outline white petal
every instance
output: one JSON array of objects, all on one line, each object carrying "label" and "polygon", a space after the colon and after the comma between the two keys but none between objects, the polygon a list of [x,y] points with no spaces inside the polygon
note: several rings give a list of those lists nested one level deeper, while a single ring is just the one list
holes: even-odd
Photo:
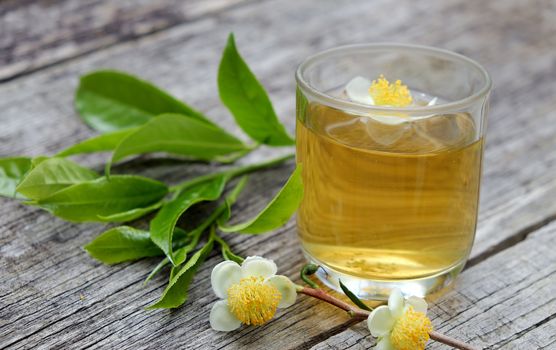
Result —
[{"label": "white petal", "polygon": [[370,115],[371,118],[381,123],[389,125],[398,125],[407,122],[411,121],[411,119],[398,116],[386,116],[374,115]]},{"label": "white petal", "polygon": [[374,102],[370,94],[369,89],[372,83],[368,80],[359,76],[352,79],[346,86],[345,91],[349,99],[353,101],[373,106]]},{"label": "white petal", "polygon": [[415,311],[425,313],[426,315],[428,306],[427,302],[423,299],[419,297],[415,296],[412,296],[407,299],[407,303],[412,306]]},{"label": "white petal", "polygon": [[213,329],[217,331],[223,331],[227,332],[232,331],[240,327],[241,323],[230,311],[226,300],[220,300],[215,303],[212,308],[210,314],[210,324]]},{"label": "white petal", "polygon": [[242,272],[242,277],[259,276],[265,278],[269,277],[276,274],[277,270],[277,266],[272,260],[261,257],[256,256],[252,256],[245,259],[241,266]]},{"label": "white petal", "polygon": [[239,283],[239,281],[241,278],[241,267],[236,262],[230,261],[223,261],[215,266],[212,271],[211,276],[211,282],[212,288],[217,297],[223,299],[227,298],[227,291],[229,287],[233,284]]},{"label": "white petal", "polygon": [[389,308],[392,315],[395,319],[397,319],[402,316],[402,315],[404,311],[404,304],[405,304],[403,295],[399,289],[393,289],[388,300],[388,308]]},{"label": "white petal", "polygon": [[276,275],[268,278],[265,282],[274,285],[278,289],[281,294],[281,299],[278,308],[285,308],[290,306],[294,304],[296,300],[297,294],[296,288],[294,284],[290,279],[285,276],[280,275]]},{"label": "white petal", "polygon": [[375,337],[379,337],[387,335],[391,330],[396,320],[393,318],[389,309],[387,306],[382,305],[374,309],[369,316],[367,321],[368,327],[371,333]]},{"label": "white petal", "polygon": [[392,344],[389,336],[388,336],[381,338],[377,343],[377,344],[374,349],[377,350],[396,350]]}]

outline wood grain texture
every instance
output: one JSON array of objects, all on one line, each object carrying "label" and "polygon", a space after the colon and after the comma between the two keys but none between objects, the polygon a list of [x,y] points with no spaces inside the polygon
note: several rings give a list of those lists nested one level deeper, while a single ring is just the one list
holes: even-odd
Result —
[{"label": "wood grain texture", "polygon": [[[455,336],[480,348],[489,349],[552,349],[556,343],[556,255],[552,253],[556,243],[556,221],[531,234],[527,239],[474,267],[462,273],[455,288],[435,301],[429,313],[436,330],[443,333]],[[369,334],[365,322],[352,326],[347,330],[311,348],[315,350],[334,349],[366,349],[375,343]],[[428,349],[445,349],[444,345],[431,342]]]},{"label": "wood grain texture", "polygon": [[0,4],[0,75],[0,81],[5,81],[54,64],[118,43],[131,40],[163,30],[179,24],[197,19],[208,14],[217,12],[244,1],[242,0],[190,0],[186,1],[170,0],[155,1],[143,0],[120,0],[116,1],[94,0],[29,1],[7,0]]},{"label": "wood grain texture", "polygon": [[[450,0],[437,3],[398,1],[394,12],[389,1],[351,1],[349,6],[340,6],[334,1],[309,0],[301,2],[284,0],[253,3],[201,18],[137,40],[120,44],[0,85],[0,156],[23,154],[51,154],[93,134],[73,113],[72,96],[79,74],[101,67],[125,69],[151,80],[240,133],[218,101],[216,90],[216,67],[228,32],[234,30],[240,50],[269,90],[277,111],[291,131],[294,125],[294,71],[297,64],[310,53],[339,44],[387,40],[434,45],[461,52],[487,65],[495,84],[489,124],[479,225],[470,268],[451,293],[440,299],[433,322],[447,333],[497,348],[508,346],[496,341],[519,344],[535,338],[550,348],[551,337],[539,335],[553,329],[553,319],[532,327],[552,311],[553,304],[537,304],[537,317],[525,308],[510,319],[489,312],[506,295],[498,278],[489,282],[488,266],[495,260],[512,267],[513,259],[544,254],[556,246],[552,239],[537,240],[538,245],[527,243],[539,233],[539,237],[553,236],[553,225],[547,226],[556,216],[556,122],[556,84],[556,39],[555,8],[549,0],[530,3],[503,0],[489,2]],[[221,259],[214,254],[202,268],[190,291],[190,300],[184,308],[174,311],[146,311],[142,308],[158,298],[166,281],[162,275],[145,288],[141,282],[157,261],[152,259],[108,268],[90,259],[80,248],[102,230],[104,226],[67,224],[39,211],[1,199],[0,218],[0,348],[225,348],[309,348],[320,344],[348,348],[351,341],[371,345],[362,326],[350,327],[350,320],[334,308],[305,299],[262,328],[246,328],[230,334],[214,333],[208,326],[208,312],[214,300],[208,281],[210,268]],[[292,222],[278,232],[260,237],[230,236],[233,247],[244,255],[262,254],[276,260],[281,272],[295,279],[302,261]],[[245,219],[261,209],[292,169],[287,166],[255,176],[235,212]],[[126,164],[118,170],[138,173],[171,182],[208,170],[201,164],[188,165],[168,160],[143,160]],[[490,320],[491,328],[474,327],[458,310],[472,316],[482,309],[484,325]],[[542,282],[536,266],[525,259],[521,276],[529,273]],[[479,310],[463,303],[467,296],[483,301]],[[105,157],[95,156],[83,159],[88,164],[100,166]],[[510,289],[522,298],[537,289]],[[276,151],[264,150],[249,160],[271,156]],[[524,339],[511,338],[532,326]],[[348,339],[346,345],[334,345],[333,339]],[[467,281],[487,292],[473,292]],[[489,305],[489,292],[498,296]],[[545,294],[551,290],[544,285],[540,290]]]}]

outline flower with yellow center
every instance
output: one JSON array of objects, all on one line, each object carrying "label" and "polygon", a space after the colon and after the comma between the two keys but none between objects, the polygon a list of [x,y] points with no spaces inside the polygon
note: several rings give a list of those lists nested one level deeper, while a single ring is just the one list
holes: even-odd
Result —
[{"label": "flower with yellow center", "polygon": [[373,81],[368,91],[372,97],[375,105],[379,105],[399,107],[404,107],[410,105],[412,102],[412,97],[407,86],[402,84],[400,80],[397,80],[392,84],[381,74],[378,79]]},{"label": "flower with yellow center", "polygon": [[[408,87],[398,80],[391,84],[381,73],[378,79],[371,81],[365,78],[358,76],[349,81],[345,88],[346,97],[350,100],[357,103],[373,106],[381,106],[397,108],[422,106],[426,106],[415,102]],[[392,114],[375,114],[369,115],[370,118],[383,124],[396,125],[412,121],[430,117],[435,115],[413,116],[409,118],[402,113],[396,113],[392,112]],[[425,105],[432,106],[436,104],[439,99],[433,98]]]},{"label": "flower with yellow center", "polygon": [[371,312],[367,321],[370,332],[373,336],[378,337],[378,341],[375,350],[423,350],[430,337],[429,334],[432,330],[432,324],[430,320],[426,315],[427,309],[427,305],[426,301],[419,297],[411,296],[406,301],[400,291],[396,289],[391,292],[388,302],[388,306],[379,306]]},{"label": "flower with yellow center", "polygon": [[295,302],[297,294],[295,285],[286,276],[276,275],[277,267],[273,261],[265,258],[255,256],[246,258],[241,265],[231,261],[224,261],[215,266],[211,275],[211,282],[213,290],[217,296],[223,300],[218,301],[213,305],[210,315],[210,323],[212,328],[218,331],[231,331],[239,328],[241,324],[252,325],[262,325],[271,320],[274,316],[278,308],[284,308],[290,306]]}]

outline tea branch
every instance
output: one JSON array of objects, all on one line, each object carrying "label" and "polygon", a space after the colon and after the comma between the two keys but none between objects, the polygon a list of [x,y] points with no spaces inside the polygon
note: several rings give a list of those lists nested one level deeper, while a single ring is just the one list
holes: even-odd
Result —
[{"label": "tea branch", "polygon": [[[362,321],[367,319],[372,312],[360,309],[345,302],[327,293],[321,289],[310,288],[308,287],[298,286],[297,292],[323,301],[341,309],[347,312],[349,316],[356,320]],[[471,345],[448,336],[435,331],[429,332],[430,338],[437,341],[457,349],[464,350],[479,350]]]},{"label": "tea branch", "polygon": [[169,191],[178,193],[185,189],[204,182],[214,179],[223,175],[227,175],[232,178],[254,172],[263,169],[271,167],[286,162],[286,161],[295,157],[295,154],[291,153],[286,155],[272,159],[271,160],[247,165],[229,169],[224,171],[211,173],[205,175],[199,176],[193,179],[189,180],[177,185],[170,187]]}]

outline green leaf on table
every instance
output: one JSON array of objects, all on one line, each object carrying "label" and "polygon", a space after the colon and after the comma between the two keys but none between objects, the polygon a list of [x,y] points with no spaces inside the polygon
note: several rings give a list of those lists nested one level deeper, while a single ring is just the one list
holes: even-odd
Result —
[{"label": "green leaf on table", "polygon": [[[176,227],[174,234],[174,254],[174,262],[177,267],[187,260],[187,256],[197,245],[202,233],[219,218],[226,215],[226,211],[237,199],[240,193],[243,189],[247,180],[248,176],[244,175],[238,182],[225,198],[225,202],[215,209],[211,215],[204,220],[201,224],[191,231],[187,232],[187,237],[191,239],[186,243],[182,244],[181,240],[176,240],[176,234],[180,229]],[[146,279],[145,284],[156,275],[163,267],[169,263],[167,256],[156,266]]]},{"label": "green leaf on table", "polygon": [[225,204],[226,208],[222,214],[219,219],[229,220],[231,213],[231,206],[237,201],[238,197],[246,186],[248,179],[248,175],[243,175],[238,181],[234,187],[228,194],[225,199]]},{"label": "green leaf on table", "polygon": [[185,211],[195,204],[204,201],[212,201],[218,199],[221,195],[224,189],[226,183],[229,179],[229,175],[225,173],[217,177],[194,185],[185,189],[174,199],[164,204],[153,220],[151,222],[150,226],[151,240],[162,249],[172,264],[177,265],[173,255],[172,240],[172,235],[177,222]]},{"label": "green leaf on table", "polygon": [[[187,259],[187,255],[196,247],[202,234],[206,229],[212,222],[211,216],[206,219],[203,223],[194,229],[188,232],[188,236],[192,239],[186,244],[176,249],[176,244],[172,244],[174,248],[172,253],[174,261],[174,265],[177,266],[181,265]],[[175,241],[175,237],[173,240]]]},{"label": "green leaf on table", "polygon": [[264,88],[251,71],[237,50],[233,34],[230,34],[220,64],[218,74],[218,86],[220,98],[233,115],[236,121],[245,133],[258,142],[272,146],[284,146],[293,145],[294,141],[277,117],[270,100]]},{"label": "green leaf on table", "polygon": [[364,310],[368,311],[372,311],[373,309],[368,306],[362,301],[351,291],[339,280],[339,284],[341,288],[344,293],[355,305]]},{"label": "green leaf on table", "polygon": [[175,113],[187,115],[207,125],[215,125],[204,116],[204,115],[182,102],[173,97],[166,92],[150,83],[137,77],[123,72],[112,70],[100,70],[88,74],[81,77],[79,86],[76,92],[75,101],[76,108],[84,121],[93,128],[101,132],[108,132],[138,126],[147,122],[157,115],[165,113]]},{"label": "green leaf on table", "polygon": [[163,114],[152,120],[125,138],[114,151],[111,162],[116,162],[128,156],[153,152],[163,152],[200,159],[208,160],[247,149],[248,147],[235,137],[222,130],[183,115],[175,114]]},{"label": "green leaf on table", "polygon": [[47,197],[67,187],[75,184],[93,180],[99,177],[97,173],[76,163],[66,159],[54,157],[35,162],[34,166],[19,184],[16,189],[20,193],[30,199],[37,200]]},{"label": "green leaf on table", "polygon": [[154,304],[146,308],[148,309],[175,308],[181,306],[188,298],[187,290],[196,272],[200,266],[205,260],[212,250],[214,239],[212,234],[208,242],[188,260],[186,264],[178,270],[174,272],[172,278],[163,293],[160,299]]},{"label": "green leaf on table", "polygon": [[100,218],[128,211],[137,208],[144,208],[160,201],[168,192],[167,186],[160,182],[145,177],[126,175],[115,175],[108,179],[104,177],[91,181],[76,184],[61,190],[48,197],[38,200],[36,204],[63,219],[76,222],[97,221],[104,221]]},{"label": "green leaf on table", "polygon": [[222,253],[223,258],[226,260],[233,261],[241,265],[245,259],[233,253],[229,247],[222,247],[221,251]]},{"label": "green leaf on table", "polygon": [[31,159],[26,157],[12,157],[10,158],[4,158],[0,159],[0,196],[15,198],[25,198],[15,191],[18,184],[31,167]]},{"label": "green leaf on table", "polygon": [[[106,264],[114,264],[129,261],[137,260],[142,258],[158,256],[164,255],[163,251],[151,241],[149,231],[141,230],[127,226],[118,226],[105,231],[83,248],[94,258]],[[177,228],[175,232],[176,240],[187,240],[187,233],[181,229]]]},{"label": "green leaf on table", "polygon": [[[197,229],[187,232],[177,227],[176,227],[174,231],[174,240],[173,244],[174,250],[174,255],[176,260],[181,259],[178,265],[180,265],[187,259],[187,254],[197,246],[201,234],[197,234]],[[151,272],[145,280],[144,283],[148,283],[157,273],[161,271],[163,267],[170,263],[167,257],[164,257]],[[179,233],[184,238],[177,238]],[[164,254],[161,250],[162,256]]]},{"label": "green leaf on table", "polygon": [[31,169],[35,168],[36,167],[41,163],[46,160],[50,159],[52,157],[44,156],[38,156],[33,158],[32,157],[31,164]]},{"label": "green leaf on table", "polygon": [[222,238],[218,236],[215,236],[215,241],[219,243],[221,247],[221,251],[222,257],[226,260],[234,261],[235,262],[241,265],[245,259],[242,257],[233,253],[230,247],[226,241]]},{"label": "green leaf on table", "polygon": [[240,179],[236,185],[230,193],[226,197],[223,206],[222,212],[219,216],[216,221],[218,226],[223,226],[224,223],[230,219],[231,215],[231,208],[233,204],[237,201],[237,198],[246,185],[248,179],[248,175],[243,175]]},{"label": "green leaf on table", "polygon": [[121,226],[106,230],[83,248],[94,258],[106,264],[114,264],[126,261],[131,261],[146,257],[150,257],[163,255],[163,253],[150,239],[150,235],[148,231],[141,230],[126,226]]},{"label": "green leaf on table", "polygon": [[99,219],[104,222],[128,222],[137,219],[150,213],[158,209],[163,205],[163,201],[160,201],[152,205],[142,208],[137,208],[118,213],[106,216],[98,215]]},{"label": "green leaf on table", "polygon": [[270,231],[280,227],[285,224],[296,211],[303,197],[303,187],[301,175],[301,167],[299,164],[284,186],[271,201],[259,214],[245,222],[234,225],[227,225],[219,221],[219,229],[224,232],[233,232],[254,234],[258,234]]},{"label": "green leaf on table", "polygon": [[229,207],[235,203],[239,195],[245,186],[248,176],[244,175],[227,195],[225,199],[225,203],[221,204],[209,217],[188,234],[193,238],[188,244],[174,251],[174,262],[176,266],[180,265],[187,259],[187,254],[195,248],[200,237],[203,232],[218,219],[224,217],[228,219],[230,214]]},{"label": "green leaf on table", "polygon": [[57,156],[62,157],[78,154],[112,151],[113,151],[124,138],[138,130],[138,128],[130,128],[126,129],[118,130],[104,134],[99,135],[88,139],[69,147],[57,154]]}]

